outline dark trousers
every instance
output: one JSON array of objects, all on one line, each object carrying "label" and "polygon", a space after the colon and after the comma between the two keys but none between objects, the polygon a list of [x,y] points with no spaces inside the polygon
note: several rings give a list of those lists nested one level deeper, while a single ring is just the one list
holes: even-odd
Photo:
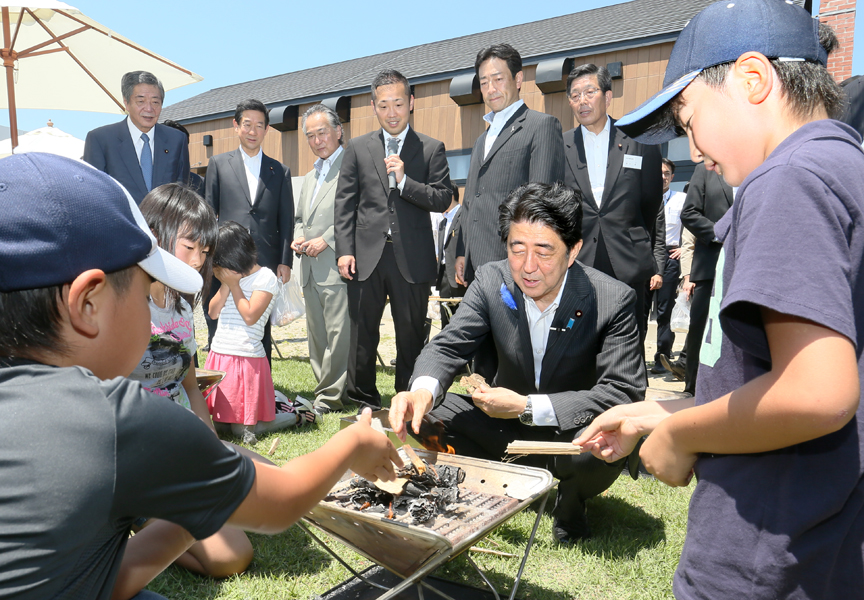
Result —
[{"label": "dark trousers", "polygon": [[[495,461],[499,461],[506,456],[506,445],[515,440],[571,442],[583,431],[574,429],[562,432],[552,427],[536,427],[523,425],[518,419],[494,419],[476,407],[468,396],[446,393],[443,403],[430,414],[444,422],[444,442],[453,447],[457,454]],[[535,455],[516,459],[516,463],[547,469],[560,480],[557,496],[552,514],[557,519],[565,523],[581,523],[585,517],[585,500],[601,493],[610,487],[621,473],[626,458],[610,464],[595,458],[589,453],[578,455],[561,455],[557,456]]]},{"label": "dark trousers", "polygon": [[690,324],[686,342],[687,350],[685,370],[685,392],[695,394],[697,374],[701,347],[704,331],[707,321],[713,285],[713,280],[695,282],[695,287],[691,301]]},{"label": "dark trousers", "polygon": [[430,287],[429,283],[412,284],[405,280],[399,270],[394,255],[392,243],[387,242],[374,272],[364,281],[350,280],[347,287],[350,324],[350,344],[346,390],[347,397],[358,404],[381,408],[381,398],[376,386],[376,364],[377,350],[380,339],[380,325],[388,295],[394,323],[397,353],[395,376],[395,392],[406,391],[415,362],[423,347],[426,335],[425,325]]},{"label": "dark trousers", "polygon": [[[467,288],[460,286],[452,287],[445,273],[445,265],[440,265],[439,278],[436,287],[441,298],[450,298],[463,297]],[[441,309],[441,324],[442,330],[449,322],[449,318],[446,311]],[[459,304],[449,304],[450,313],[455,313],[458,308]]]},{"label": "dark trousers", "polygon": [[656,361],[660,353],[671,357],[672,350],[675,339],[675,334],[670,327],[671,315],[677,294],[677,288],[680,276],[680,262],[676,259],[672,259],[667,256],[666,265],[663,277],[663,284],[661,288],[653,293],[657,303],[657,352],[654,357]]},{"label": "dark trousers", "polygon": [[[211,319],[209,315],[209,305],[211,300],[218,292],[221,286],[221,282],[214,277],[211,283],[210,290],[207,298],[203,299],[203,309],[208,331],[208,346],[211,344],[218,325],[218,319]],[[268,362],[272,369],[272,347],[271,324],[268,318],[265,325],[262,339],[262,343],[265,351]]]},{"label": "dark trousers", "polygon": [[[630,282],[623,282],[632,287],[636,294],[635,312],[640,339],[640,347],[644,349],[644,345],[647,332],[647,323],[643,316],[646,310],[645,306],[646,302],[646,291],[648,286],[643,280],[634,284]],[[593,268],[594,268],[616,279],[618,279],[614,272],[602,234],[598,232],[598,239]]]}]

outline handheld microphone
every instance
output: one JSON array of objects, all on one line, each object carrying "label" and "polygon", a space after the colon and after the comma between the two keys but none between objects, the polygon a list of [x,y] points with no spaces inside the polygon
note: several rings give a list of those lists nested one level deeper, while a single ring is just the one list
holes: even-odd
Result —
[{"label": "handheld microphone", "polygon": [[[398,154],[398,139],[394,137],[390,137],[387,144],[388,156]],[[396,178],[395,173],[391,172],[388,175],[389,189],[393,190],[397,188]]]}]

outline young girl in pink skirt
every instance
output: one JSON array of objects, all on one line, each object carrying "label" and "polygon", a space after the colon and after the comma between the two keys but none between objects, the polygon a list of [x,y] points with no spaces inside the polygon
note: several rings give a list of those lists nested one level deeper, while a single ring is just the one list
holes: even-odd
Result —
[{"label": "young girl in pink skirt", "polygon": [[208,312],[211,318],[219,320],[204,368],[226,372],[225,377],[210,397],[209,402],[214,421],[231,424],[232,432],[246,443],[256,442],[255,434],[282,429],[297,423],[297,415],[294,409],[280,402],[282,410],[277,411],[272,375],[262,342],[264,329],[273,307],[278,289],[277,278],[271,269],[257,265],[257,250],[251,234],[237,222],[227,222],[220,227],[218,244],[214,258],[214,274],[221,283],[221,287],[210,303]]}]

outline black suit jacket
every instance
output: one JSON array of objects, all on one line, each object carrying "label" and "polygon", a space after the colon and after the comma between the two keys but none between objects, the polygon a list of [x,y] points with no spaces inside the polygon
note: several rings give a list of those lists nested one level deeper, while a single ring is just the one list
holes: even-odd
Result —
[{"label": "black suit jacket", "polygon": [[[632,286],[641,285],[653,275],[664,272],[666,255],[664,233],[655,237],[655,227],[662,201],[662,183],[661,156],[657,147],[643,145],[630,138],[614,125],[614,120],[610,127],[610,141],[604,192],[599,206],[592,193],[581,126],[563,134],[566,162],[564,181],[567,185],[581,191],[583,196],[583,246],[577,259],[590,267],[594,264],[598,238],[602,235],[616,278]],[[642,156],[641,169],[623,167],[625,155]]]},{"label": "black suit jacket", "polygon": [[[138,205],[148,193],[142,174],[139,161],[127,124],[128,117],[122,121],[92,130],[86,135],[83,160],[111,176],[125,187]],[[155,131],[155,136],[151,136],[151,144],[155,144],[152,176],[152,189],[167,183],[188,181],[190,171],[187,138],[182,132],[157,123],[151,132]]]},{"label": "black suit jacket", "polygon": [[391,232],[396,261],[401,275],[410,283],[432,283],[436,279],[437,265],[429,212],[442,212],[449,207],[453,195],[444,145],[439,141],[419,133],[410,128],[399,154],[405,166],[406,181],[401,196],[398,189],[390,191],[384,160],[385,156],[384,137],[381,129],[351,140],[345,150],[336,193],[334,212],[336,257],[351,255],[355,257],[358,281],[366,280],[376,267],[383,251],[388,228]]},{"label": "black suit jacket", "polygon": [[716,265],[722,245],[715,241],[714,225],[722,218],[733,204],[733,190],[720,175],[713,171],[708,171],[702,163],[697,165],[689,185],[687,195],[681,214],[681,222],[696,238],[689,281],[709,281],[714,279]]},{"label": "black suit jacket", "polygon": [[442,280],[446,277],[452,296],[460,296],[464,295],[465,287],[457,283],[455,277],[455,263],[457,256],[457,241],[460,234],[461,222],[464,211],[461,207],[454,217],[449,230],[444,240],[439,240],[438,260],[439,264],[443,253],[444,263],[444,269],[439,268],[438,275],[435,286],[440,290],[441,288]]},{"label": "black suit jacket", "polygon": [[293,252],[290,248],[294,227],[294,208],[292,184],[290,169],[267,155],[263,155],[257,190],[254,200],[250,198],[249,187],[240,147],[233,151],[214,156],[210,159],[205,178],[205,196],[221,223],[235,221],[248,229],[254,238],[258,252],[258,263],[275,271],[279,264],[293,266]]},{"label": "black suit jacket", "polygon": [[[561,430],[579,429],[612,406],[642,400],[645,394],[646,378],[634,310],[635,292],[620,282],[575,261],[570,268],[561,301],[554,318],[541,368],[540,386],[535,386],[533,354],[524,297],[512,278],[507,259],[482,266],[449,324],[426,345],[415,365],[412,377],[429,376],[438,380],[443,390],[447,390],[462,367],[490,334],[493,338],[498,358],[498,368],[493,384],[521,394],[548,393]],[[502,298],[502,283],[517,304],[515,310],[508,307]]]},{"label": "black suit jacket", "polygon": [[521,105],[511,117],[484,158],[484,150],[488,129],[480,135],[473,148],[463,201],[462,229],[457,254],[466,257],[466,281],[471,282],[475,270],[484,264],[506,258],[505,244],[501,239],[498,221],[498,209],[512,190],[528,182],[552,183],[564,179],[564,161],[560,122],[553,116],[528,109],[526,105]]}]

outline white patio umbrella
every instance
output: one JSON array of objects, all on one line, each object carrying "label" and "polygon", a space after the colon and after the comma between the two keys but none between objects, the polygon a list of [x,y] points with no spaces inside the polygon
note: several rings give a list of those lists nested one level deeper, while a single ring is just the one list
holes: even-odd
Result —
[{"label": "white patio umbrella", "polygon": [[87,17],[76,8],[55,0],[0,0],[3,37],[0,53],[6,73],[7,96],[0,95],[0,108],[9,108],[12,148],[18,145],[16,108],[41,109],[59,109],[123,114],[124,110],[120,88],[121,77],[126,72],[140,70],[149,71],[159,78],[166,90],[201,81],[202,77],[140,46]]},{"label": "white patio umbrella", "polygon": [[[43,152],[55,154],[79,160],[83,157],[84,141],[55,127],[49,122],[48,126],[34,130],[19,136],[17,145],[14,150],[15,154],[30,152]],[[11,139],[0,140],[0,158],[11,155],[13,151]]]}]

